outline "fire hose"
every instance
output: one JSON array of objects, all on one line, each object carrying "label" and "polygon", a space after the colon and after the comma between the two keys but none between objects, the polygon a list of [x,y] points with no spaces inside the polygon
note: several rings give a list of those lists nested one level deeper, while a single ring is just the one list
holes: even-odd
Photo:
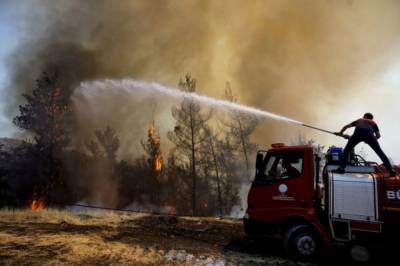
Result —
[{"label": "fire hose", "polygon": [[305,127],[306,127],[316,130],[327,133],[332,134],[336,136],[342,137],[349,140],[350,136],[346,134],[342,134],[327,130],[313,126],[302,123],[301,125]]}]

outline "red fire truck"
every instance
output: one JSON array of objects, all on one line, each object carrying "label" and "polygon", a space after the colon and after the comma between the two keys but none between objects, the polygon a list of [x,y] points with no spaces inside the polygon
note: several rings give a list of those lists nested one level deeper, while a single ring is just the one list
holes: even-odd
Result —
[{"label": "red fire truck", "polygon": [[[369,260],[371,255],[370,251],[372,246],[383,243],[389,238],[395,236],[400,226],[400,177],[391,177],[384,167],[364,160],[360,156],[353,154],[348,158],[349,165],[345,168],[345,173],[335,173],[341,156],[341,148],[331,147],[324,158],[315,152],[313,146],[286,146],[282,144],[273,144],[271,150],[258,152],[256,162],[256,176],[248,195],[248,206],[244,219],[244,226],[246,233],[250,236],[272,235],[280,238],[287,253],[299,259],[309,259],[315,257],[319,252],[333,244],[338,244],[349,247],[350,254],[353,259],[361,262]],[[395,166],[396,172],[400,170]]]}]

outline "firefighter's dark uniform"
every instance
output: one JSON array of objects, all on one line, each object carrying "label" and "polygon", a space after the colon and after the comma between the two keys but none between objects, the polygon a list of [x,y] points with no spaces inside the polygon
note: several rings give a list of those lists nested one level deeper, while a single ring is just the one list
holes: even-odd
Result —
[{"label": "firefighter's dark uniform", "polygon": [[376,153],[380,158],[387,169],[391,172],[393,172],[393,169],[389,160],[382,150],[376,138],[375,133],[379,132],[379,129],[377,125],[373,120],[361,118],[351,123],[352,126],[355,126],[355,130],[353,135],[350,138],[344,150],[342,160],[341,158],[340,166],[343,170],[346,167],[347,160],[349,153],[358,143],[363,142],[367,143]]}]

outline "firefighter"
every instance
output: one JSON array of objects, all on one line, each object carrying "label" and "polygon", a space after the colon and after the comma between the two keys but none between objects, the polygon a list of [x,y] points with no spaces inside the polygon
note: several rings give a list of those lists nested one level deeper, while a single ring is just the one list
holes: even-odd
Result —
[{"label": "firefighter", "polygon": [[286,161],[284,158],[283,163],[283,167],[285,170],[282,175],[282,176],[295,177],[300,176],[301,174],[299,171],[299,170],[292,166],[290,162],[286,159]]},{"label": "firefighter", "polygon": [[341,159],[339,167],[336,172],[343,173],[346,166],[349,153],[358,143],[363,142],[367,143],[376,153],[380,158],[385,166],[389,170],[390,176],[394,176],[397,174],[393,169],[391,164],[389,160],[379,145],[378,140],[381,136],[377,125],[373,119],[373,115],[370,113],[365,113],[363,118],[358,119],[351,123],[343,127],[340,132],[336,132],[335,135],[342,136],[345,130],[352,127],[355,127],[355,130],[353,134],[349,139],[346,145]]}]

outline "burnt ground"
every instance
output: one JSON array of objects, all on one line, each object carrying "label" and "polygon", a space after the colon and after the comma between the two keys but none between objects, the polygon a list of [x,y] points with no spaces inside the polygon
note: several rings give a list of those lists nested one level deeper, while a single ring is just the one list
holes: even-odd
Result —
[{"label": "burnt ground", "polygon": [[241,221],[234,219],[202,218],[162,216],[138,214],[92,213],[75,214],[56,211],[47,210],[38,212],[26,211],[0,211],[0,265],[108,265],[112,264],[125,265],[278,265],[351,265],[344,252],[339,247],[325,254],[316,262],[298,262],[288,259],[284,253],[280,243],[271,239],[263,239],[253,240],[246,237],[243,231]]}]

